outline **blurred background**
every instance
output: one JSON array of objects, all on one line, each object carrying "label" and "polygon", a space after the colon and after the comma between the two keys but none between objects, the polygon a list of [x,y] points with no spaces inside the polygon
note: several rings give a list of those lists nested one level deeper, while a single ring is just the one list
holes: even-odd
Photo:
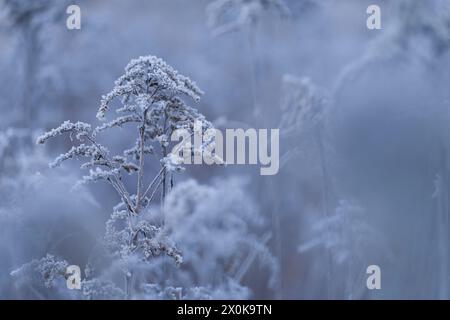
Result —
[{"label": "blurred background", "polygon": [[[450,153],[448,126],[450,119],[450,3],[445,0],[416,1],[412,0],[194,0],[136,0],[34,1],[0,0],[0,299],[70,298],[64,290],[48,289],[28,278],[21,282],[9,273],[29,261],[51,253],[79,266],[84,265],[97,241],[104,234],[105,223],[118,199],[108,185],[93,184],[75,193],[69,189],[83,174],[75,162],[50,171],[47,162],[70,147],[70,140],[61,138],[45,146],[35,146],[35,136],[67,120],[98,124],[95,116],[102,96],[111,90],[130,59],[149,54],[162,58],[182,74],[190,77],[206,93],[195,107],[218,128],[280,128],[280,170],[275,176],[259,176],[259,166],[190,166],[174,183],[191,187],[209,198],[214,218],[234,215],[246,225],[237,236],[250,246],[241,254],[242,245],[218,224],[216,232],[196,241],[184,241],[187,265],[180,268],[189,275],[189,286],[214,286],[228,269],[224,266],[237,254],[245,267],[232,278],[247,291],[242,297],[275,299],[449,299],[450,289]],[[117,129],[116,134],[102,138],[112,148],[123,148],[135,142],[129,131]],[[81,30],[66,29],[66,7],[72,3],[81,7]],[[381,269],[381,290],[366,289],[366,267],[377,264]],[[382,30],[369,30],[366,25],[368,5],[380,5]],[[252,245],[265,247],[260,258],[251,257]],[[203,246],[203,251],[191,259],[189,253],[196,246]]]}]

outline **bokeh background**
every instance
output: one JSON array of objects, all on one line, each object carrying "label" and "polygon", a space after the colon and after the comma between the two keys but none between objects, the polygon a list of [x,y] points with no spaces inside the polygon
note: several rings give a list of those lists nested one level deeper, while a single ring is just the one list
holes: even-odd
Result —
[{"label": "bokeh background", "polygon": [[[59,139],[44,147],[34,145],[36,135],[66,120],[97,123],[95,117],[102,95],[109,92],[129,60],[144,55],[156,55],[195,81],[205,94],[195,107],[219,128],[280,128],[280,172],[274,176],[259,176],[259,166],[190,166],[175,182],[207,187],[212,210],[219,217],[233,213],[257,215],[262,220],[242,233],[266,248],[266,258],[245,260],[248,264],[235,280],[247,288],[249,298],[292,299],[448,299],[450,291],[450,198],[450,144],[448,128],[450,120],[450,3],[445,0],[418,1],[414,0],[244,0],[238,1],[134,0],[36,1],[2,0],[0,9],[0,299],[68,298],[62,289],[48,289],[29,279],[15,279],[9,273],[28,261],[52,253],[80,266],[85,264],[92,249],[104,232],[104,224],[118,200],[108,185],[94,184],[74,193],[69,189],[82,174],[76,162],[51,171],[47,162],[70,146],[70,140]],[[192,285],[208,285],[228,270],[222,266],[241,246],[223,232],[210,234],[204,249],[215,254],[201,254],[186,267],[198,275],[189,280]],[[381,266],[382,290],[366,289],[366,267],[373,264]],[[66,6],[77,3],[81,9],[81,30],[66,29]],[[366,9],[372,3],[381,7],[382,30],[368,30]],[[128,131],[117,130],[116,134],[103,138],[111,147],[122,148],[134,141]],[[214,4],[230,2],[231,8],[214,21]],[[198,242],[186,242],[185,252],[194,249]],[[226,246],[234,251],[221,257]],[[241,203],[238,209],[229,207]]]}]

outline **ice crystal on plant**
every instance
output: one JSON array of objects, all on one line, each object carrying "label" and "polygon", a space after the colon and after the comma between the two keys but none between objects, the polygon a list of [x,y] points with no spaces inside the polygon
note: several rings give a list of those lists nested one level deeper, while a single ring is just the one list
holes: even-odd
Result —
[{"label": "ice crystal on plant", "polygon": [[[164,200],[168,191],[168,177],[176,171],[182,171],[181,163],[169,154],[170,142],[169,138],[174,130],[181,129],[193,130],[195,122],[201,121],[204,131],[213,127],[196,109],[187,106],[180,96],[187,96],[197,101],[203,93],[190,79],[180,74],[161,59],[153,56],[145,56],[131,61],[125,69],[125,74],[118,79],[113,90],[103,97],[97,116],[100,120],[104,120],[111,101],[120,97],[122,105],[116,111],[121,115],[111,121],[98,126],[93,131],[91,125],[81,122],[64,121],[60,126],[45,133],[36,140],[41,145],[51,138],[67,133],[75,145],[67,152],[60,155],[50,164],[51,168],[59,166],[65,161],[71,159],[88,159],[80,165],[82,169],[89,169],[89,174],[83,177],[76,186],[89,182],[105,181],[113,187],[121,201],[115,208],[110,218],[106,223],[106,231],[103,241],[109,255],[125,266],[121,268],[127,280],[126,288],[120,289],[111,281],[98,278],[92,278],[83,282],[83,293],[89,298],[104,298],[109,291],[112,297],[120,297],[123,292],[126,297],[132,296],[131,279],[137,264],[148,261],[163,255],[171,257],[177,266],[181,264],[183,259],[180,251],[167,233],[165,227],[151,222],[143,214],[155,200],[155,195],[158,191]],[[120,154],[115,154],[98,141],[97,135],[117,127],[122,127],[129,124],[135,124],[137,138],[133,148],[125,150]],[[161,152],[158,164],[162,167],[145,189],[144,165],[150,156],[157,157],[156,148]],[[124,173],[136,177],[136,190],[131,190],[124,182]],[[89,270],[95,267],[89,263]],[[52,273],[47,276],[52,281]]]},{"label": "ice crystal on plant", "polygon": [[43,144],[49,139],[65,133],[75,133],[78,140],[81,140],[82,136],[88,134],[91,130],[91,125],[83,122],[79,122],[73,123],[69,121],[64,121],[60,126],[49,131],[42,135],[37,138],[37,144]]},{"label": "ice crystal on plant", "polygon": [[[203,93],[194,82],[179,73],[161,59],[154,56],[142,56],[137,59],[132,60],[125,69],[125,74],[116,81],[114,89],[106,95],[102,97],[101,106],[97,114],[98,119],[104,119],[107,111],[112,100],[118,97],[122,97],[122,100],[127,106],[118,110],[122,111],[135,112],[138,106],[143,111],[147,109],[152,103],[168,101],[172,97],[179,94],[189,96],[197,102]],[[132,108],[129,104],[135,104]]]}]

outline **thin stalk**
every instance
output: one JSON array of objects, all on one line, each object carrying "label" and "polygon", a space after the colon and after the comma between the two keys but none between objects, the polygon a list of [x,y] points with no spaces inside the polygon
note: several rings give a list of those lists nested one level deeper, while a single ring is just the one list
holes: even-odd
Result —
[{"label": "thin stalk", "polygon": [[139,167],[137,183],[136,208],[136,212],[139,213],[141,207],[142,193],[142,183],[144,172],[144,167],[145,161],[144,156],[145,136],[145,132],[147,113],[148,109],[144,111],[142,124],[140,128],[139,129],[139,149],[140,147],[139,154],[140,155],[139,162]]},{"label": "thin stalk", "polygon": [[[329,181],[327,168],[326,164],[326,160],[325,149],[323,143],[323,139],[321,129],[318,125],[316,128],[316,142],[318,147],[319,153],[322,181],[322,194],[323,212],[325,217],[328,218],[332,215],[329,208],[329,198],[328,181]],[[328,250],[326,259],[327,261],[327,272],[326,276],[327,284],[327,298],[332,300],[333,296],[333,285],[332,287],[333,279],[333,263],[331,254]]]},{"label": "thin stalk", "polygon": [[[241,266],[236,273],[234,277],[234,279],[239,283],[248,271],[256,258],[258,252],[256,250],[252,250],[245,260],[244,261]],[[261,240],[261,244],[264,245],[269,241],[271,237],[271,233],[269,232],[265,234]]]},{"label": "thin stalk", "polygon": [[158,179],[163,173],[165,168],[165,166],[164,165],[161,169],[151,182],[145,191],[142,196],[142,198],[145,198],[147,194],[151,189]]},{"label": "thin stalk", "polygon": [[[167,171],[165,165],[163,165],[162,172],[162,191],[161,198],[162,196],[161,203],[162,222],[164,225],[164,206],[166,195],[166,183]],[[167,129],[167,113],[165,110],[165,114],[163,127],[164,133]],[[162,147],[163,158],[166,158],[167,154],[167,148],[165,144],[163,144]]]}]

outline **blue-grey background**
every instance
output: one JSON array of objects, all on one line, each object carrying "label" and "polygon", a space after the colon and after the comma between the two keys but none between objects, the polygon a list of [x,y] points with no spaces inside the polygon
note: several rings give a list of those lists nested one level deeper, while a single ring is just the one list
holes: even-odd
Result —
[{"label": "blue-grey background", "polygon": [[[76,163],[54,170],[48,169],[47,162],[69,147],[69,140],[59,139],[44,147],[36,147],[29,134],[50,129],[65,120],[96,122],[95,116],[102,95],[108,92],[131,59],[143,55],[156,55],[195,81],[205,94],[196,107],[220,128],[279,128],[281,167],[278,175],[261,177],[258,166],[189,167],[177,181],[192,178],[203,184],[221,183],[231,176],[249,179],[241,194],[267,222],[256,233],[261,239],[270,234],[266,244],[280,267],[275,286],[266,285],[270,272],[255,263],[242,279],[254,298],[312,299],[448,298],[450,287],[449,160],[450,142],[448,135],[450,96],[450,9],[448,1],[386,0],[284,0],[291,14],[283,16],[275,9],[263,10],[253,24],[244,24],[230,32],[218,36],[207,24],[206,0],[72,1],[82,9],[81,30],[67,30],[65,8],[56,0],[48,12],[38,12],[31,21],[26,17],[13,21],[4,6],[0,9],[0,298],[7,299],[62,297],[49,289],[18,283],[9,273],[22,264],[49,252],[83,266],[96,240],[104,232],[104,223],[118,199],[107,185],[95,184],[73,194],[69,187],[82,175]],[[286,75],[299,79],[306,77],[327,97],[318,125],[307,115],[291,129],[281,125],[283,116],[292,117],[282,107],[291,91]],[[366,267],[373,264],[379,265],[382,273],[382,290],[367,290],[366,285]],[[382,30],[368,30],[366,9],[371,3],[381,6]],[[117,148],[130,143],[128,132],[119,131],[105,140]],[[24,9],[38,2],[23,0]],[[221,188],[221,196],[227,197],[227,188]]]}]

